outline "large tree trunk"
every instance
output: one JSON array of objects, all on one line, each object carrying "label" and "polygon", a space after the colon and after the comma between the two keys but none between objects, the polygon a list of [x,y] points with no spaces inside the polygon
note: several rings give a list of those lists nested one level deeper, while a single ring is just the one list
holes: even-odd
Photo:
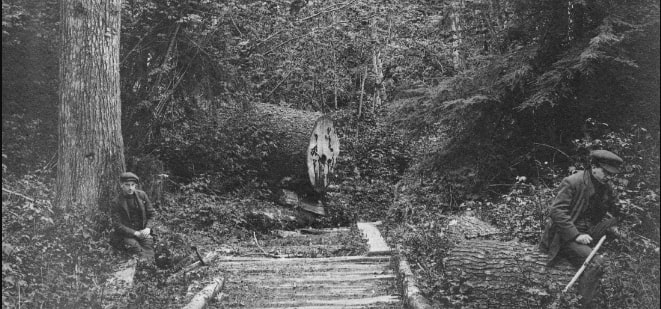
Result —
[{"label": "large tree trunk", "polygon": [[453,292],[464,295],[466,308],[542,308],[552,300],[554,295],[562,289],[571,279],[576,270],[568,264],[564,263],[550,267],[546,266],[547,255],[539,252],[535,246],[518,242],[503,242],[495,240],[467,240],[456,245],[449,253],[445,262],[446,278],[458,288]]},{"label": "large tree trunk", "polygon": [[[116,191],[118,175],[124,170],[123,141],[121,134],[121,118],[119,64],[119,46],[121,6],[121,0],[103,1],[99,0],[81,1],[62,0],[60,4],[61,22],[61,42],[59,64],[60,75],[59,97],[60,101],[59,114],[59,135],[56,206],[64,210],[83,210],[93,212],[97,210],[97,206],[104,206]],[[77,205],[85,208],[78,209]]]},{"label": "large tree trunk", "polygon": [[[268,104],[254,104],[252,110],[242,116],[243,121],[256,124],[254,126],[266,125],[271,132],[270,141],[275,145],[277,150],[267,157],[268,173],[263,175],[264,179],[274,182],[279,181],[286,177],[290,177],[294,180],[300,180],[307,183],[310,189],[315,185],[319,192],[328,185],[328,174],[332,172],[339,153],[339,142],[330,116],[315,112],[305,111]],[[323,173],[317,176],[309,173],[309,168],[314,161]],[[314,130],[323,128],[324,132]],[[309,154],[314,149],[315,154]],[[323,181],[315,181],[317,178]]]},{"label": "large tree trunk", "polygon": [[534,245],[513,241],[486,240],[482,238],[498,235],[496,228],[473,217],[454,217],[449,219],[448,234],[456,243],[449,251],[444,263],[446,280],[452,286],[450,298],[461,299],[462,308],[542,308],[553,300],[555,295],[569,282],[576,271],[571,265],[563,261],[551,267],[546,267],[547,255],[540,252]]},{"label": "large tree trunk", "polygon": [[295,178],[308,179],[307,172],[307,161],[306,151],[308,148],[311,134],[317,120],[323,114],[316,112],[312,112],[300,110],[268,104],[254,104],[252,109],[246,117],[244,121],[253,122],[256,124],[266,124],[272,133],[271,140],[277,147],[277,151],[268,157],[268,163],[270,175],[262,175],[272,181],[279,181],[284,177],[291,177]]}]

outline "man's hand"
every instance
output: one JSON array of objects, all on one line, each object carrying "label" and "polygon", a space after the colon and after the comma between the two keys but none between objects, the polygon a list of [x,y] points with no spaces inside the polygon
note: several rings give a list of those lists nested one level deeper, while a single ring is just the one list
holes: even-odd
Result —
[{"label": "man's hand", "polygon": [[139,238],[151,238],[150,232],[150,228],[145,228],[145,229],[138,231],[135,232],[134,235],[135,236]]},{"label": "man's hand", "polygon": [[586,234],[580,234],[580,235],[576,237],[575,242],[585,245],[586,245],[592,242],[592,238],[590,235]]}]

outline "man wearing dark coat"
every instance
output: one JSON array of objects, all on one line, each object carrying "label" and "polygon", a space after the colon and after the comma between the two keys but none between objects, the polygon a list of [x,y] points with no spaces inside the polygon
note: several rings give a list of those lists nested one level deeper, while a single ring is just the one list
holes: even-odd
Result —
[{"label": "man wearing dark coat", "polygon": [[149,199],[145,192],[137,189],[137,184],[140,182],[138,176],[131,172],[127,172],[120,175],[121,193],[112,201],[111,211],[114,229],[114,235],[120,246],[130,253],[139,255],[143,259],[149,261],[153,261],[154,257],[153,239],[150,228],[151,220],[154,218],[155,212]]},{"label": "man wearing dark coat", "polygon": [[[589,245],[594,245],[609,228],[614,227],[620,214],[619,209],[615,204],[615,197],[608,181],[614,174],[619,173],[623,160],[612,152],[604,150],[595,150],[590,153],[591,163],[590,168],[567,177],[561,182],[559,191],[550,208],[550,217],[547,222],[539,248],[549,255],[548,265],[551,266],[559,257],[563,257],[570,261],[575,267],[580,267],[593,249]],[[595,255],[583,274],[579,282],[579,293],[582,297],[583,308],[587,308],[591,306],[606,264],[606,259],[599,255]]]}]

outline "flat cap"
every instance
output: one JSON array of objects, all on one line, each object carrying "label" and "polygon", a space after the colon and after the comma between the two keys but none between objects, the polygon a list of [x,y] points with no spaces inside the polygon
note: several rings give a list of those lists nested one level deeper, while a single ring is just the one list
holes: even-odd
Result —
[{"label": "flat cap", "polygon": [[609,151],[605,150],[595,150],[590,152],[590,156],[594,162],[606,170],[611,173],[620,173],[620,167],[624,161],[620,157],[613,153]]},{"label": "flat cap", "polygon": [[120,175],[120,181],[122,182],[133,181],[137,183],[139,182],[139,177],[133,173],[129,172],[125,172]]}]

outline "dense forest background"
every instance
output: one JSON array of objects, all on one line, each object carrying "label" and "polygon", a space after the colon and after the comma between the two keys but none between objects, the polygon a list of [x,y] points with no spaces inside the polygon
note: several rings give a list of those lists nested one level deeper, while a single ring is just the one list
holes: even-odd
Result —
[{"label": "dense forest background", "polygon": [[[434,225],[449,213],[470,211],[508,231],[511,238],[536,244],[547,205],[559,180],[586,165],[589,149],[608,149],[624,157],[627,171],[614,180],[626,215],[622,232],[629,238],[606,245],[618,254],[613,267],[621,276],[605,278],[605,303],[609,307],[657,308],[659,304],[659,1],[554,0],[338,1],[289,0],[221,1],[123,0],[120,57],[122,125],[127,166],[146,179],[144,185],[164,205],[181,205],[168,211],[180,221],[189,221],[224,235],[233,228],[248,229],[238,213],[247,197],[259,199],[269,196],[282,175],[267,161],[279,148],[267,122],[253,121],[255,105],[264,103],[332,115],[342,139],[342,153],[334,180],[355,189],[335,206],[339,214],[326,220],[329,225],[355,218],[392,222],[389,236],[412,260],[427,296],[440,302],[461,301],[441,298],[447,288],[441,274],[443,253]],[[102,267],[85,275],[77,271],[82,264],[107,254],[103,229],[87,228],[92,219],[54,211],[51,205],[57,148],[59,1],[3,0],[2,23],[3,307],[17,305],[19,289],[23,289],[22,304],[36,306],[55,300],[54,307],[92,303],[94,291],[67,297],[92,285]],[[232,209],[216,209],[208,204],[218,196],[233,199]],[[76,284],[57,286],[50,279],[62,277],[72,281]],[[60,268],[44,266],[47,260],[59,262]]]}]

